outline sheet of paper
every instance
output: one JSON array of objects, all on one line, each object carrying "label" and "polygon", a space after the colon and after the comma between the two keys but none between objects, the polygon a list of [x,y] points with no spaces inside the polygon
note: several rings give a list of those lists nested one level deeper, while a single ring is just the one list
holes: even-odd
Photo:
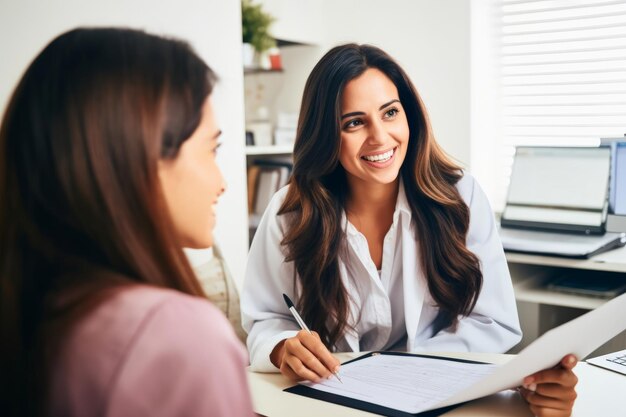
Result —
[{"label": "sheet of paper", "polygon": [[571,353],[582,359],[604,343],[626,329],[626,293],[611,300],[599,307],[577,318],[547,332],[528,346],[513,359],[499,368],[488,376],[465,390],[456,394],[437,404],[432,408],[438,408],[467,401],[489,395],[505,389],[516,387],[522,384],[523,378],[538,371],[552,367],[559,363],[563,356]]},{"label": "sheet of paper", "polygon": [[413,414],[460,403],[479,398],[521,385],[524,377],[541,370],[553,367],[567,354],[572,353],[582,359],[605,342],[626,329],[626,293],[585,314],[546,333],[536,340],[513,359],[504,365],[493,365],[475,364],[416,356],[390,355],[376,355],[344,365],[339,372],[344,384],[332,379],[317,384],[302,383],[315,389],[384,406]]},{"label": "sheet of paper", "polygon": [[495,370],[496,365],[476,364],[414,356],[388,355],[375,354],[370,357],[350,363],[341,368],[340,376],[343,383],[334,378],[318,383],[306,383],[302,384],[315,389],[411,413],[416,413],[428,409],[453,394],[466,388]]}]

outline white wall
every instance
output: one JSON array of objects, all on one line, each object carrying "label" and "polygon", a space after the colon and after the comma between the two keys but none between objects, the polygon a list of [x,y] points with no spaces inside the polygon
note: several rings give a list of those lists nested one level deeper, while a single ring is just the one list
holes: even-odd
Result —
[{"label": "white wall", "polygon": [[[202,58],[217,72],[221,80],[214,94],[214,106],[224,134],[219,156],[220,163],[229,188],[221,199],[218,209],[217,239],[236,280],[242,282],[247,248],[247,213],[245,171],[243,109],[243,89],[241,55],[240,5],[238,1],[196,0],[180,0],[176,2],[157,2],[146,0],[110,0],[106,1],[84,0],[49,0],[45,1],[25,0],[15,1],[3,0],[0,4],[0,49],[4,56],[0,63],[0,109],[3,113],[8,98],[24,70],[37,53],[55,36],[75,26],[102,26],[106,25],[125,26],[146,30],[153,33],[174,36],[189,41]],[[197,263],[209,256],[207,251],[195,251],[192,261]]]},{"label": "white wall", "polygon": [[497,148],[499,127],[498,94],[498,81],[500,77],[497,64],[498,58],[495,46],[499,41],[494,15],[500,5],[497,0],[470,0],[470,12],[471,44],[470,48],[471,62],[471,88],[470,162],[472,172],[490,199],[493,208],[497,211],[502,211],[502,201],[498,201],[497,196],[502,179],[501,174],[497,169],[499,165],[493,162],[502,155],[498,155]]},{"label": "white wall", "polygon": [[285,67],[284,84],[276,100],[292,111],[297,110],[304,82],[316,61],[331,47],[345,42],[369,43],[380,47],[394,57],[407,72],[417,88],[428,109],[435,134],[439,142],[448,153],[467,166],[470,162],[470,8],[468,0],[398,0],[389,4],[375,0],[331,0],[303,1],[299,8],[287,0],[260,0],[266,10],[278,18],[272,29],[275,36],[307,42],[313,42],[320,46],[311,48],[298,47],[297,51],[289,49],[283,49]]},{"label": "white wall", "polygon": [[327,13],[333,33],[327,32],[326,43],[328,48],[337,44],[352,41],[360,43],[370,43],[383,49],[398,61],[411,78],[427,107],[436,138],[447,152],[464,164],[469,164],[469,129],[470,125],[469,110],[469,3],[465,0],[402,0],[390,3],[382,3],[376,0],[325,0],[328,10],[333,12]]},{"label": "white wall", "polygon": [[[334,13],[333,9],[328,9],[329,5],[325,0],[252,0],[258,4],[262,4],[264,10],[275,18],[271,28],[271,32],[275,37],[304,43],[312,43],[319,44],[324,40],[326,32],[328,28],[322,24],[328,14]],[[341,2],[345,0],[337,0]]]}]

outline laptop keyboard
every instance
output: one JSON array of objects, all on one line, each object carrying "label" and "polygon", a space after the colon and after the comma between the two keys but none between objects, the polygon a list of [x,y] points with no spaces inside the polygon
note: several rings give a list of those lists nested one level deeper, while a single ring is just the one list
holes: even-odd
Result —
[{"label": "laptop keyboard", "polygon": [[626,375],[626,350],[619,350],[611,353],[596,357],[592,358],[586,360],[587,363],[616,372],[621,374]]},{"label": "laptop keyboard", "polygon": [[626,367],[626,354],[622,354],[611,358],[606,358],[606,360],[612,362],[616,364],[621,365]]}]

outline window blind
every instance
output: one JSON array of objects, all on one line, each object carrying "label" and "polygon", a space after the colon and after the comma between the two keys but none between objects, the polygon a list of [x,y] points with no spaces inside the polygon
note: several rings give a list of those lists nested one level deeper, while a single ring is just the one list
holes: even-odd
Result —
[{"label": "window blind", "polygon": [[500,0],[496,19],[498,23],[498,56],[500,127],[500,136],[497,162],[499,177],[497,201],[504,202],[510,174],[515,146],[522,145],[567,146],[592,146],[598,144],[601,137],[618,137],[626,134],[626,0]]}]

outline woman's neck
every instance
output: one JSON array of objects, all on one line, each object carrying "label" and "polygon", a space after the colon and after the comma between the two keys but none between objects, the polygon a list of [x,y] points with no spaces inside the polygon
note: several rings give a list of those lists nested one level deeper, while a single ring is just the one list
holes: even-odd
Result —
[{"label": "woman's neck", "polygon": [[399,179],[389,184],[374,184],[362,182],[355,179],[348,182],[350,188],[345,209],[348,220],[366,238],[370,256],[376,268],[380,270],[382,266],[384,239],[393,223],[393,215],[399,189]]},{"label": "woman's neck", "polygon": [[386,217],[393,214],[399,190],[399,176],[394,182],[387,184],[376,184],[366,183],[362,181],[348,179],[349,191],[346,204],[346,212],[359,216],[369,217],[382,215]]}]

